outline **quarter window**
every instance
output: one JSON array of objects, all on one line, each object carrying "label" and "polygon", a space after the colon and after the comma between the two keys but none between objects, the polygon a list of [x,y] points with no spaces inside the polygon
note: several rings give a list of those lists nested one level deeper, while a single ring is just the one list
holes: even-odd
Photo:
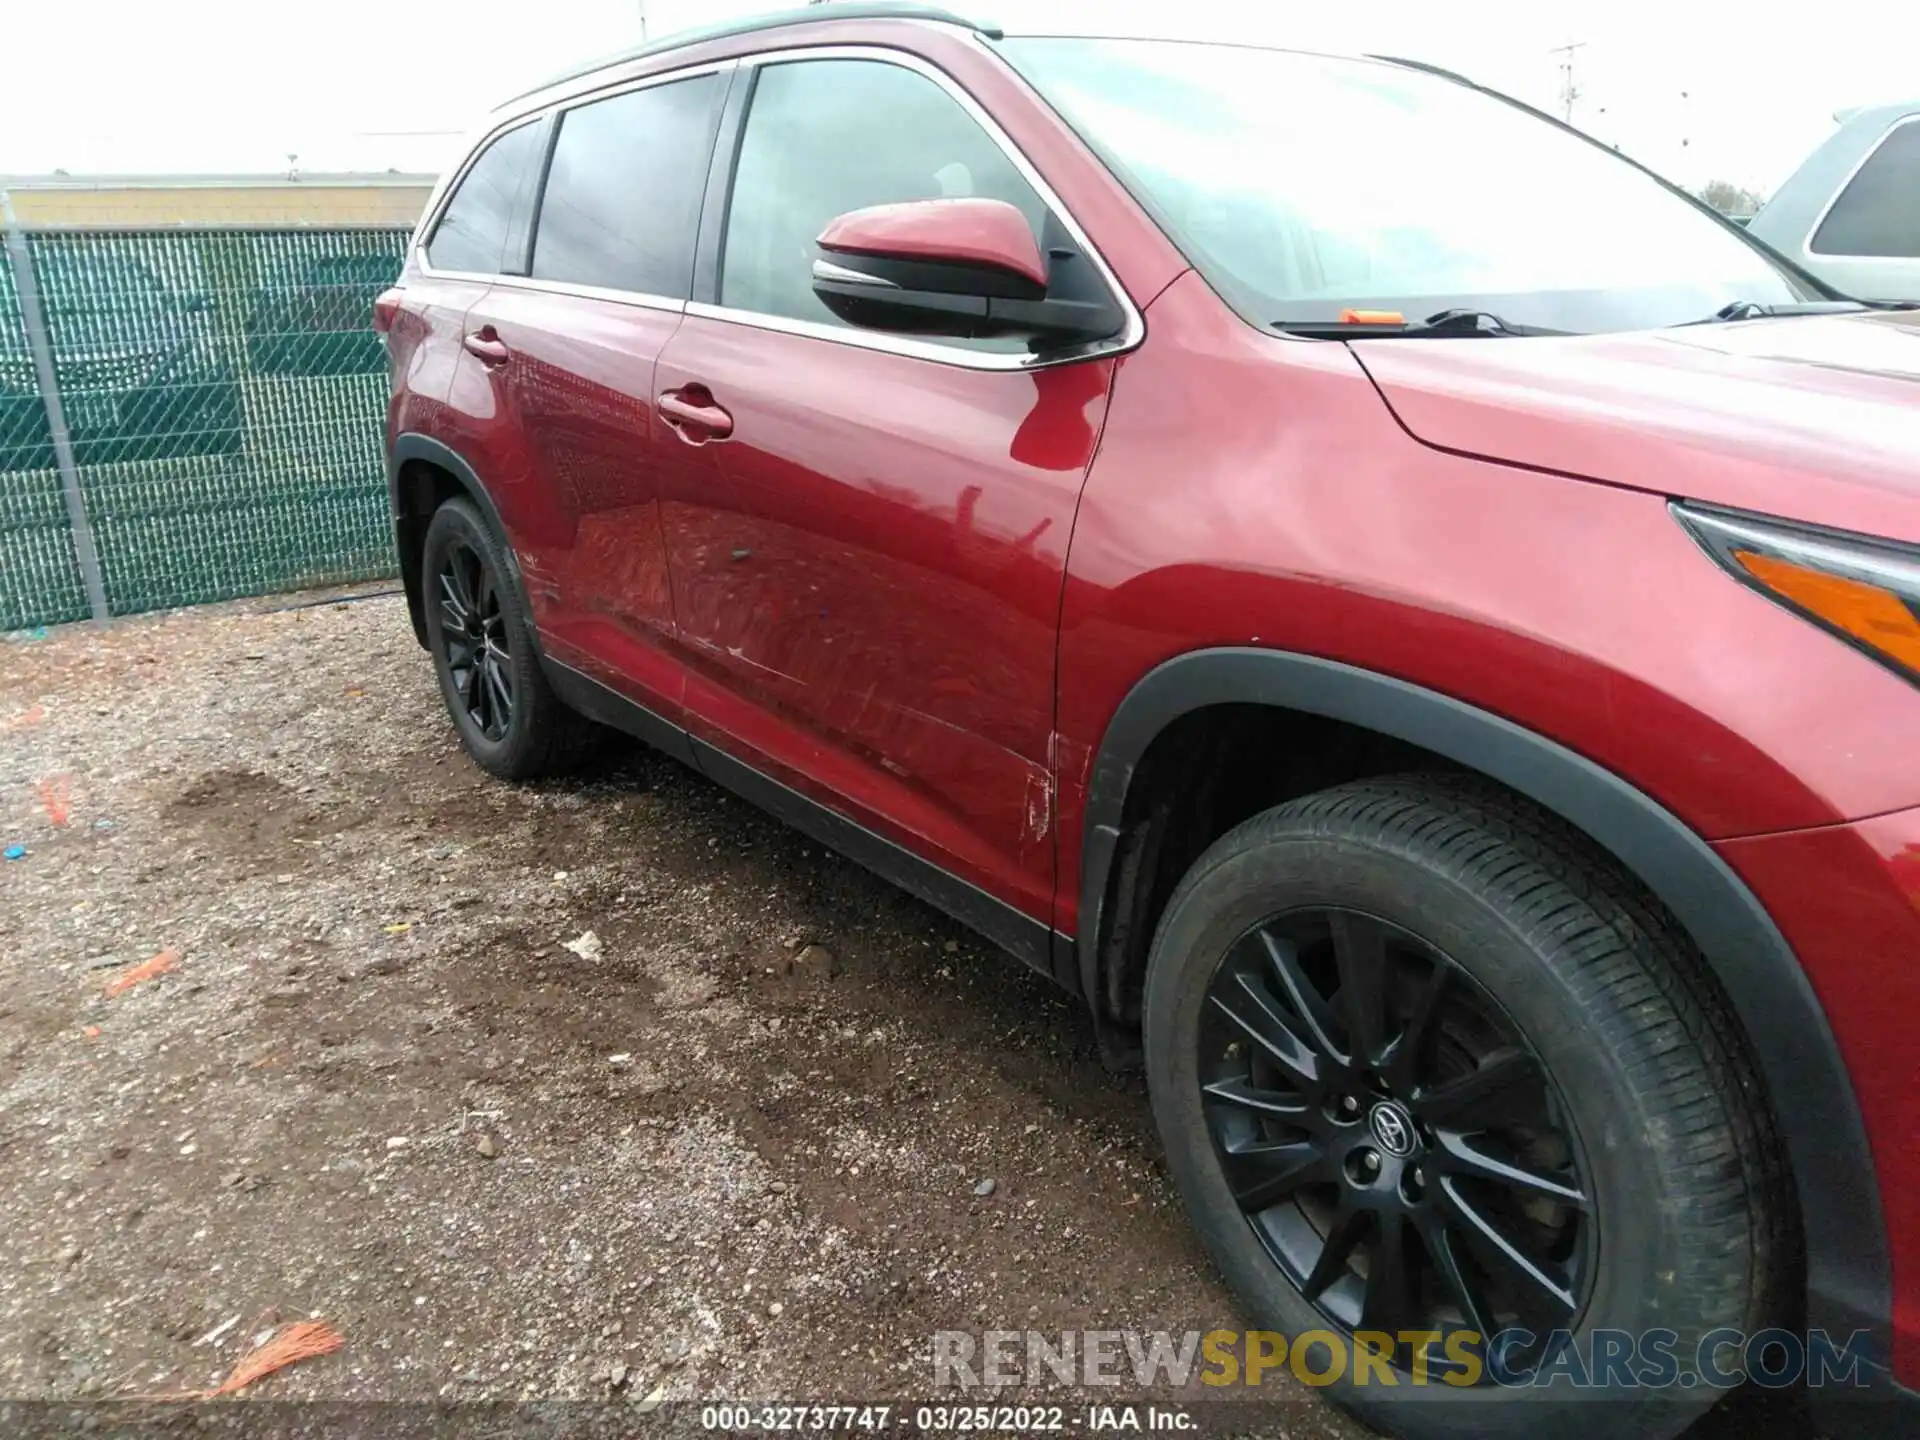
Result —
[{"label": "quarter window", "polygon": [[[722,259],[719,302],[727,307],[839,327],[845,326],[814,294],[810,284],[816,237],[835,216],[863,207],[921,199],[975,197],[1005,200],[1021,210],[1039,237],[1047,218],[1046,207],[1002,149],[950,95],[923,74],[883,61],[847,59],[785,62],[768,65],[758,75],[736,166]],[[1020,348],[1016,341],[952,341],[976,350]]]},{"label": "quarter window", "polygon": [[1838,256],[1920,258],[1920,116],[1904,121],[1888,133],[1841,193],[1815,234],[1811,246],[1813,253]]},{"label": "quarter window", "polygon": [[499,273],[520,195],[537,159],[539,124],[528,123],[497,137],[469,167],[442,213],[428,247],[429,262],[437,270],[490,274]]},{"label": "quarter window", "polygon": [[531,273],[536,278],[684,299],[688,293],[702,188],[711,151],[717,81],[710,75],[635,90],[570,110],[562,118],[540,208]]}]

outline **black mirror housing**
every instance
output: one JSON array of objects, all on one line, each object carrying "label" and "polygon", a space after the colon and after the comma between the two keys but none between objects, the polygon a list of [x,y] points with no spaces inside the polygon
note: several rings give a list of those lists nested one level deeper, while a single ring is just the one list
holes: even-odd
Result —
[{"label": "black mirror housing", "polygon": [[836,316],[855,327],[915,335],[954,338],[1023,338],[1037,350],[1086,343],[1110,337],[1121,329],[1125,318],[1112,303],[1048,298],[1045,287],[1001,269],[889,257],[837,255],[814,262],[813,291]]}]

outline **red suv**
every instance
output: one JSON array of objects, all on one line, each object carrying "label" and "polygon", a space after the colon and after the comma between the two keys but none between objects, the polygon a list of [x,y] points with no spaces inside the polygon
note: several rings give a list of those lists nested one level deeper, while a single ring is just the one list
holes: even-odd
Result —
[{"label": "red suv", "polygon": [[[652,45],[510,100],[441,188],[378,315],[392,357],[388,441],[396,537],[414,624],[473,760],[509,779],[556,766],[595,725],[634,733],[943,908],[1084,998],[1106,1054],[1144,1062],[1171,1171],[1207,1247],[1259,1326],[1314,1341],[1343,1403],[1399,1433],[1673,1434],[1732,1383],[1806,1377],[1823,1401],[1914,1399],[1920,1344],[1920,317],[1850,303],[1630,161],[1459,77],[1407,62],[1168,42],[1008,36],[920,8],[839,5]],[[1904,1414],[1892,1405],[1834,1406],[1837,1428]]]}]

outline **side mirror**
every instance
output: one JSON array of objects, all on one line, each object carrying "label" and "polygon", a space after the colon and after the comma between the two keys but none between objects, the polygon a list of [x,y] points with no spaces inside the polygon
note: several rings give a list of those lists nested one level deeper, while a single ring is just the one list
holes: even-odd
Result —
[{"label": "side mirror", "polygon": [[1125,319],[1101,288],[1097,301],[1051,294],[1049,267],[1022,212],[1004,201],[976,198],[915,201],[856,210],[833,219],[817,239],[822,256],[813,265],[813,291],[836,316],[857,327],[908,334],[966,338],[1013,337],[1027,339],[1035,349],[1057,348],[1106,338],[1120,331]]}]

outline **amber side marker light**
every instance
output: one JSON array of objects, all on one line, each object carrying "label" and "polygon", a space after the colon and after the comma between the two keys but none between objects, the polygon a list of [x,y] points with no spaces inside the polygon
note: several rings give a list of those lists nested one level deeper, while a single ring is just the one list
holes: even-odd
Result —
[{"label": "amber side marker light", "polygon": [[1920,564],[1920,551],[1897,543],[1675,505],[1673,512],[1712,558],[1745,584],[1840,637],[1910,680],[1920,681]]}]

